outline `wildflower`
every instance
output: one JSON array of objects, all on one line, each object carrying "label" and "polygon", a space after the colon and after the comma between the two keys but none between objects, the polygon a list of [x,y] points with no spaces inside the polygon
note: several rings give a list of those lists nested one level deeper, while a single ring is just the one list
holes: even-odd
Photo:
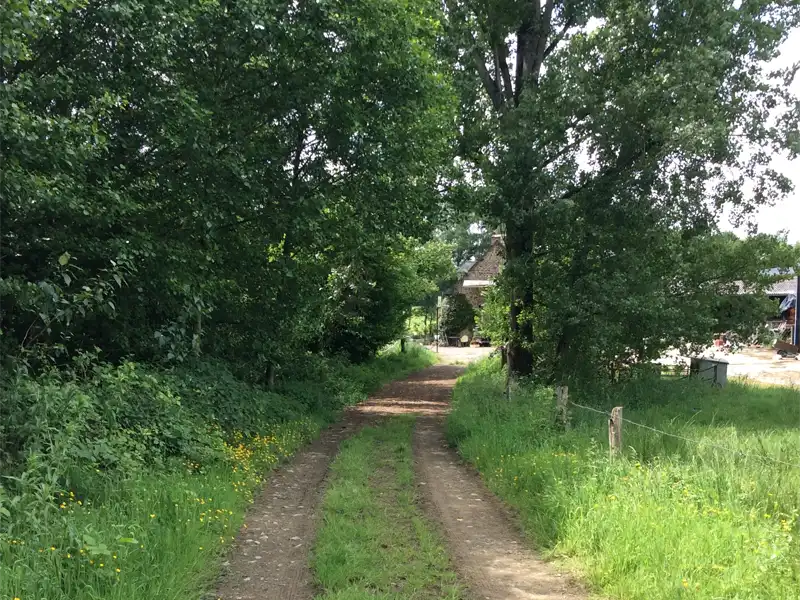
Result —
[{"label": "wildflower", "polygon": [[155,514],[151,514],[149,515],[151,519],[153,519],[157,516]]},{"label": "wildflower", "polygon": [[685,579],[683,579],[682,582],[682,584],[684,588],[688,588],[689,584],[687,580]]},{"label": "wildflower", "polygon": [[104,563],[99,563],[99,567],[101,568],[104,567]]},{"label": "wildflower", "polygon": [[51,546],[50,549],[51,551],[55,551],[56,549],[56,547],[55,546]]},{"label": "wildflower", "polygon": [[115,569],[116,573],[120,573],[121,571],[121,569],[119,568],[117,568]]}]

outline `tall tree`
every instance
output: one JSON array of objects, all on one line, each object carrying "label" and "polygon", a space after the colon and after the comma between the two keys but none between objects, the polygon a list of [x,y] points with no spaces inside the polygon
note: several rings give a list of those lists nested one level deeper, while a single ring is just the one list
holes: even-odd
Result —
[{"label": "tall tree", "polygon": [[[505,230],[507,265],[505,272],[511,295],[509,366],[521,376],[533,372],[534,319],[560,295],[565,302],[575,286],[585,285],[585,275],[594,271],[599,256],[637,254],[640,274],[654,254],[663,254],[674,241],[670,232],[681,231],[684,240],[711,232],[722,205],[732,204],[740,215],[787,192],[788,180],[768,168],[771,151],[784,147],[796,132],[800,110],[786,88],[792,72],[765,74],[763,64],[775,56],[788,31],[798,23],[800,4],[781,0],[720,1],[699,3],[687,0],[646,1],[642,0],[446,0],[449,49],[462,95],[462,158],[488,187],[480,211]],[[563,321],[550,335],[557,355],[568,353],[581,318]],[[755,181],[755,190],[749,196],[744,192],[745,181]]]},{"label": "tall tree", "polygon": [[[68,352],[100,346],[110,358],[129,356],[147,360],[177,360],[191,353],[209,353],[265,369],[308,347],[319,347],[325,332],[320,316],[333,300],[326,294],[330,275],[352,264],[388,262],[401,236],[430,236],[440,198],[435,184],[450,158],[455,104],[446,71],[434,50],[441,31],[438,6],[428,0],[335,0],[327,2],[144,0],[57,2],[38,0],[0,6],[0,161],[0,327],[6,352],[14,354],[43,345]],[[370,318],[389,316],[374,310]]]}]

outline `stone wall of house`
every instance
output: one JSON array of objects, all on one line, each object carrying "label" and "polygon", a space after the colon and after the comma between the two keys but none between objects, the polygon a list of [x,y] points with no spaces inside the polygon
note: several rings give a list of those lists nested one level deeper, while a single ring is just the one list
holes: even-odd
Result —
[{"label": "stone wall of house", "polygon": [[[503,259],[502,241],[498,236],[492,239],[492,244],[486,254],[475,262],[468,272],[464,275],[463,279],[476,280],[492,280],[498,275]],[[463,293],[475,309],[483,305],[483,293],[487,288],[473,287],[464,288],[461,282],[459,282],[456,291],[459,293]]]},{"label": "stone wall of house", "polygon": [[478,309],[483,303],[483,293],[486,288],[476,287],[463,288],[459,285],[458,293],[463,293],[473,308]]}]

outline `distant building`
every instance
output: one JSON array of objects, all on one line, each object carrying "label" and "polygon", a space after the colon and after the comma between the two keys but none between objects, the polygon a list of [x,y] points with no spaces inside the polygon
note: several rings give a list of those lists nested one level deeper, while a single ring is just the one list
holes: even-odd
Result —
[{"label": "distant building", "polygon": [[459,279],[455,287],[455,292],[464,294],[472,306],[477,309],[483,305],[483,298],[485,290],[494,285],[494,280],[499,273],[503,260],[504,247],[501,234],[494,234],[489,249],[480,257],[463,262],[458,268]]},{"label": "distant building", "polygon": [[798,277],[791,278],[777,282],[765,291],[767,296],[776,301],[776,314],[779,318],[770,320],[773,327],[779,329],[782,334],[784,330],[792,330],[797,316],[797,303]]}]

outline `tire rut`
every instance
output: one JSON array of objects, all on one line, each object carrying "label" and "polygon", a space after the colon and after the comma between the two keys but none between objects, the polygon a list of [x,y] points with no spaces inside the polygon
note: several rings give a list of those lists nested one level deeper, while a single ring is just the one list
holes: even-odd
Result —
[{"label": "tire rut", "polygon": [[323,431],[319,438],[297,454],[288,464],[271,474],[267,483],[250,508],[229,559],[215,597],[224,600],[307,600],[313,597],[315,590],[308,560],[318,521],[318,512],[330,464],[337,452],[341,442],[355,433],[362,425],[357,419],[348,419]]},{"label": "tire rut", "polygon": [[581,600],[588,597],[584,590],[570,577],[558,572],[553,565],[542,560],[526,547],[526,543],[505,506],[485,487],[477,474],[447,445],[444,433],[444,418],[424,416],[418,419],[414,434],[414,453],[417,478],[426,510],[440,523],[455,567],[475,597],[487,600]]}]

